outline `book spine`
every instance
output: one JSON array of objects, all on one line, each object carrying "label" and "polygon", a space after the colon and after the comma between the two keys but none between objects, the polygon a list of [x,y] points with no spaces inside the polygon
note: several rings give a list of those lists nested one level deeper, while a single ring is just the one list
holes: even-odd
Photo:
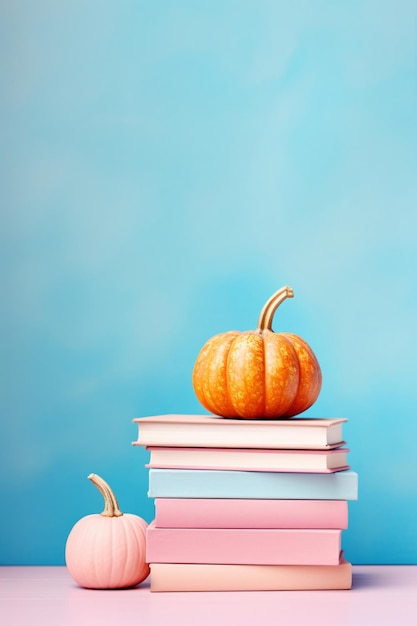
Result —
[{"label": "book spine", "polygon": [[341,500],[356,500],[358,496],[357,474],[349,470],[326,474],[296,473],[199,470],[149,469],[149,497],[158,498],[233,498],[256,499],[296,499]]},{"label": "book spine", "polygon": [[145,466],[154,469],[184,469],[203,470],[226,471],[243,471],[266,472],[289,473],[333,473],[350,469],[350,466],[342,466],[335,468],[312,468],[298,467],[284,468],[272,467],[274,466],[260,468],[256,467],[251,467],[247,465],[237,466],[232,467],[230,465],[210,465],[198,464],[164,463],[151,462]]},{"label": "book spine", "polygon": [[156,498],[155,503],[155,527],[160,528],[310,528],[346,529],[348,525],[348,506],[345,500],[276,500],[230,499],[218,499]]},{"label": "book spine", "polygon": [[341,530],[304,529],[160,529],[151,524],[147,528],[146,560],[150,563],[185,563],[291,565],[338,565],[340,560]]},{"label": "book spine", "polygon": [[253,591],[315,590],[350,589],[352,585],[352,565],[346,561],[342,561],[338,566],[320,566],[316,565],[304,566],[215,565],[205,564],[151,564],[151,592]]},{"label": "book spine", "polygon": [[138,425],[138,438],[131,443],[136,446],[157,447],[191,447],[214,448],[244,448],[302,450],[327,450],[340,447],[346,443],[342,438],[342,422],[332,423],[315,419],[292,420],[286,423],[278,421],[251,423],[247,420],[236,424],[235,420],[216,418],[214,420],[192,421],[185,422],[165,420],[152,422],[134,420]]},{"label": "book spine", "polygon": [[324,451],[312,450],[282,450],[262,449],[188,448],[174,448],[148,447],[150,454],[150,460],[146,467],[164,469],[201,469],[245,471],[262,471],[269,472],[276,471],[299,472],[330,472],[350,469],[347,463],[347,455],[349,450],[345,448]]}]

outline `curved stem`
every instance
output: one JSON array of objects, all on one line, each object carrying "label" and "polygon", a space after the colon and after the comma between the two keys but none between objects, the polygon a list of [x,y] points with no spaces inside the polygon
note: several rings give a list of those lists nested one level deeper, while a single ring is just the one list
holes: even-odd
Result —
[{"label": "curved stem", "polygon": [[117,500],[112,490],[108,484],[101,477],[96,474],[90,474],[88,478],[99,490],[104,497],[105,507],[101,515],[105,517],[118,517],[123,515],[119,508]]},{"label": "curved stem", "polygon": [[285,286],[272,295],[270,299],[267,301],[262,310],[258,322],[258,330],[261,331],[268,330],[272,330],[272,325],[273,317],[275,312],[278,307],[285,299],[294,297],[294,293],[292,288],[288,286]]}]

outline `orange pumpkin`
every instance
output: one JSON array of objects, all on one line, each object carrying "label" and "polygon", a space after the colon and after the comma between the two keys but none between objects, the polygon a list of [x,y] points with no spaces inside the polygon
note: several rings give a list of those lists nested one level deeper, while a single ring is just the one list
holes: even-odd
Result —
[{"label": "orange pumpkin", "polygon": [[293,297],[293,290],[287,286],[277,291],[267,302],[260,313],[257,330],[244,332],[232,331],[219,334],[211,338],[202,348],[196,360],[192,377],[193,387],[200,402],[209,412],[226,417],[239,417],[248,419],[291,417],[308,409],[316,400],[320,392],[322,380],[321,370],[317,358],[307,343],[300,337],[294,334],[285,332],[275,333],[272,329],[273,316],[279,305],[287,298]]}]

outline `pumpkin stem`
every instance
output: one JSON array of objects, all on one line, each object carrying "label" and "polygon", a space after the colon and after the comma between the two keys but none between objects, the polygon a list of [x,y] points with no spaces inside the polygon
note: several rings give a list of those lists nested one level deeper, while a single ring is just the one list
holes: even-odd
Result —
[{"label": "pumpkin stem", "polygon": [[118,503],[113,491],[107,483],[101,477],[96,474],[90,474],[88,478],[99,490],[104,497],[105,507],[101,515],[105,517],[118,517],[124,514],[120,511]]},{"label": "pumpkin stem", "polygon": [[262,332],[262,331],[267,330],[272,330],[272,325],[273,317],[275,312],[278,307],[285,299],[294,297],[294,293],[292,288],[288,286],[283,287],[271,296],[264,306],[260,314],[258,322],[258,330]]}]

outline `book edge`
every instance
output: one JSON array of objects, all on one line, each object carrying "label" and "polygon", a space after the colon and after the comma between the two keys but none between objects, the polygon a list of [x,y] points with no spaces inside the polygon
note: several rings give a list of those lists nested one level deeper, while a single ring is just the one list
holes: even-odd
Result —
[{"label": "book edge", "polygon": [[[262,426],[285,426],[289,425],[296,426],[303,426],[307,424],[315,426],[329,426],[348,421],[348,418],[341,417],[333,418],[297,417],[277,419],[260,418],[256,419],[245,419],[229,418],[217,415],[209,414],[205,415],[201,414],[163,414],[159,415],[136,417],[132,419],[132,423],[149,423],[154,422],[158,423],[205,424],[215,423],[219,425],[234,424],[244,425],[245,427],[257,425]],[[191,418],[195,418],[193,422]]]}]

